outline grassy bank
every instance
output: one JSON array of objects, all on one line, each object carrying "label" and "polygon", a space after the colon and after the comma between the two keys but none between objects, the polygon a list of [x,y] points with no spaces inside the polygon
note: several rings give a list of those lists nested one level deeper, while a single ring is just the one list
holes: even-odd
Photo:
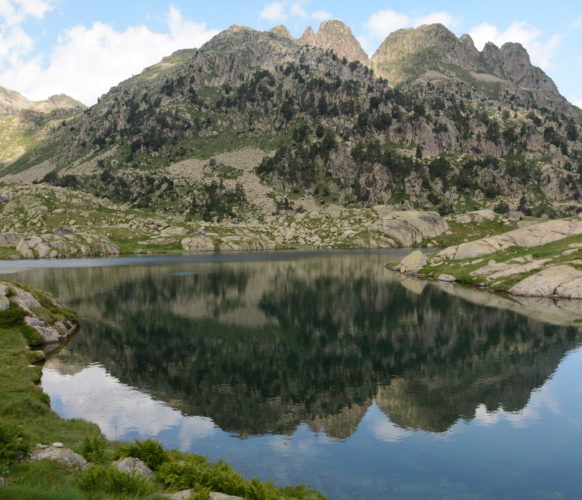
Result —
[{"label": "grassy bank", "polygon": [[[38,384],[41,378],[44,354],[28,345],[38,340],[24,323],[23,314],[12,305],[10,309],[0,312],[0,475],[10,484],[0,484],[0,498],[17,500],[136,499],[163,499],[163,494],[194,488],[193,500],[208,499],[208,492],[215,491],[243,497],[249,500],[280,500],[304,499],[323,500],[323,496],[302,486],[279,488],[271,483],[245,479],[224,462],[212,463],[197,455],[165,450],[155,441],[147,441],[128,444],[110,442],[105,439],[96,425],[80,420],[63,420],[51,410],[48,396],[44,394]],[[91,464],[84,471],[70,469],[54,461],[26,461],[27,454],[37,443],[48,444],[58,442],[84,456]],[[149,481],[129,476],[112,467],[112,461],[125,456],[140,458],[155,472],[154,480]],[[50,310],[51,314],[70,314],[66,311]],[[40,292],[29,289],[38,299]]]}]

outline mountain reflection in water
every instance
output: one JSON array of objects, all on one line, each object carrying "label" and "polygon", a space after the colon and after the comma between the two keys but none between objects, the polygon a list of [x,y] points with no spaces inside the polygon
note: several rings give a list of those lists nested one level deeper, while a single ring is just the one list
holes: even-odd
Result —
[{"label": "mountain reflection in water", "polygon": [[[550,302],[533,304],[461,289],[401,279],[381,267],[390,257],[383,253],[353,254],[335,253],[275,260],[223,262],[172,262],[150,265],[65,269],[36,269],[10,278],[50,289],[80,313],[84,324],[79,334],[50,358],[46,366],[43,385],[60,415],[93,419],[110,438],[155,437],[184,450],[197,449],[197,443],[210,443],[232,455],[233,438],[268,439],[270,450],[290,448],[300,435],[317,437],[317,446],[324,447],[353,438],[364,430],[378,443],[402,443],[427,434],[445,439],[471,422],[485,428],[506,423],[519,429],[555,408],[550,391],[551,377],[566,354],[578,346],[581,336],[576,324],[578,309]],[[360,498],[387,495],[381,474],[352,493]],[[439,498],[438,489],[418,489],[418,485],[409,491],[400,489],[397,498]],[[320,469],[318,480],[306,480],[336,498],[343,497],[331,486],[321,463],[314,462]],[[480,498],[456,485],[441,486],[455,498]],[[288,472],[274,479],[284,482],[296,478]],[[491,495],[482,498],[504,498],[505,490]],[[247,464],[250,473],[264,473]],[[495,307],[480,305],[495,299]],[[545,315],[556,324],[540,321]]]}]

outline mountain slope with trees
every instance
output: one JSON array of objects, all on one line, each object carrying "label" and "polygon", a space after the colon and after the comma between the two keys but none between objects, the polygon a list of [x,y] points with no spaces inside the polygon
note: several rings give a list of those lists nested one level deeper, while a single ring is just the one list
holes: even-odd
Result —
[{"label": "mountain slope with trees", "polygon": [[[0,171],[7,180],[19,180],[22,175],[124,201],[169,210],[194,212],[214,199],[229,200],[225,218],[244,212],[258,216],[247,201],[250,184],[236,181],[236,170],[218,180],[187,181],[174,175],[175,166],[194,159],[216,166],[215,157],[227,151],[256,150],[256,182],[266,186],[270,197],[293,211],[293,199],[309,197],[317,202],[359,206],[390,204],[406,208],[438,209],[442,214],[481,207],[518,208],[543,213],[576,209],[581,195],[582,149],[580,111],[560,97],[549,77],[530,65],[526,51],[514,44],[495,50],[490,44],[479,54],[466,36],[459,39],[439,24],[391,34],[370,61],[357,62],[338,56],[333,44],[343,44],[340,36],[325,50],[291,38],[282,27],[268,33],[235,26],[221,33],[198,50],[182,50],[115,87],[84,113],[61,122],[46,140]],[[412,67],[418,71],[395,86],[380,75]],[[429,53],[450,55],[430,59],[442,70],[437,78],[426,77],[438,72],[423,65]],[[413,37],[415,44],[406,54],[399,50],[401,37]],[[506,80],[484,70],[499,71]]]}]

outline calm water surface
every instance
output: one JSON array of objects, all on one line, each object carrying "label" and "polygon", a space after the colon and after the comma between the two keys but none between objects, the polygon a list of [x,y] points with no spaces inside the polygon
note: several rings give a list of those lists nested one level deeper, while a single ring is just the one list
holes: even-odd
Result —
[{"label": "calm water surface", "polygon": [[11,263],[11,279],[48,289],[81,314],[82,330],[67,344],[53,353],[45,367],[42,384],[58,414],[68,418],[81,417],[97,423],[109,439],[154,438],[173,448],[205,454],[212,459],[226,458],[238,471],[283,485],[304,482],[335,500],[402,499],[555,499],[558,491],[568,500],[582,499],[582,333],[569,318],[582,313],[582,304],[539,301],[527,308],[506,299],[469,290],[405,280],[383,269],[384,262],[394,259],[394,252],[244,254],[213,256],[124,259],[34,263],[30,270]]}]

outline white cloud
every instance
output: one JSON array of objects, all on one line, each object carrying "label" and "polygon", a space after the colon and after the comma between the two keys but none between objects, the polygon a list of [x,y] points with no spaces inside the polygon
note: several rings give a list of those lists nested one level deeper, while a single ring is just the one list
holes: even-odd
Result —
[{"label": "white cloud", "polygon": [[387,419],[376,422],[372,429],[372,434],[379,440],[386,442],[398,442],[413,435],[412,431],[400,427],[394,424]]},{"label": "white cloud", "polygon": [[260,14],[260,18],[266,20],[270,22],[276,23],[283,22],[287,20],[289,16],[286,10],[285,3],[281,2],[274,2],[267,5],[263,9]]},{"label": "white cloud", "polygon": [[48,12],[54,8],[54,0],[0,0],[0,19],[2,20],[2,24],[8,26],[15,26],[20,24],[30,17],[41,19]]},{"label": "white cloud", "polygon": [[323,21],[330,19],[332,17],[331,13],[330,13],[326,11],[316,11],[311,14],[312,18],[316,20]]},{"label": "white cloud", "polygon": [[53,0],[48,1],[44,0],[0,0],[0,69],[8,65],[14,65],[19,63],[21,58],[30,53],[34,45],[34,40],[22,29],[22,24],[31,18],[40,19],[48,12],[54,8]]},{"label": "white cloud", "polygon": [[332,17],[329,12],[321,10],[310,12],[305,8],[306,0],[301,0],[293,2],[287,1],[274,2],[267,4],[259,14],[259,19],[272,23],[282,23],[288,21],[294,21],[296,22],[310,18],[321,21],[329,19]]},{"label": "white cloud", "polygon": [[[577,100],[573,102],[574,105],[581,109],[582,109],[582,99],[578,100]],[[582,393],[582,390],[581,391]]]},{"label": "white cloud", "polygon": [[545,41],[540,40],[542,33],[535,27],[525,21],[518,22],[514,22],[506,29],[502,31],[495,26],[487,23],[483,23],[473,28],[469,33],[473,39],[477,48],[481,50],[487,42],[491,42],[498,46],[508,42],[521,43],[528,51],[533,63],[545,69],[552,68],[554,54],[561,41],[561,35],[555,34]]},{"label": "white cloud", "polygon": [[[178,49],[198,47],[219,32],[207,28],[205,24],[191,21],[184,18],[179,10],[172,7],[167,14],[168,33],[157,33],[144,26],[132,26],[123,31],[117,31],[108,25],[98,22],[89,27],[78,25],[68,30],[60,36],[56,46],[46,60],[39,57],[25,59],[21,53],[16,57],[5,57],[0,48],[0,59],[6,64],[0,74],[0,85],[15,89],[32,99],[42,99],[57,93],[65,93],[87,104],[93,104],[99,96],[121,81],[140,72],[146,67],[155,63]],[[27,45],[24,37],[21,41],[22,46]]]},{"label": "white cloud", "polygon": [[303,6],[301,4],[295,3],[290,6],[290,12],[291,16],[296,17],[306,18],[308,16],[307,12]]},{"label": "white cloud", "polygon": [[167,429],[176,429],[180,437],[180,448],[184,451],[191,450],[193,441],[211,436],[218,430],[211,418],[198,416],[186,416],[162,402],[154,399],[150,396],[122,383],[99,365],[89,365],[73,375],[63,374],[55,369],[45,367],[42,380],[43,389],[49,394],[53,403],[59,410],[60,414],[66,418],[81,418],[89,420],[97,424],[108,439],[122,439],[134,433],[142,437],[157,437]]},{"label": "white cloud", "polygon": [[440,11],[431,13],[421,16],[413,16],[403,13],[391,10],[382,10],[376,12],[370,16],[365,24],[366,32],[358,37],[365,50],[371,53],[376,49],[378,44],[382,42],[390,33],[403,28],[416,27],[425,24],[441,23],[450,29],[456,26],[459,22],[457,18],[445,11]]}]

